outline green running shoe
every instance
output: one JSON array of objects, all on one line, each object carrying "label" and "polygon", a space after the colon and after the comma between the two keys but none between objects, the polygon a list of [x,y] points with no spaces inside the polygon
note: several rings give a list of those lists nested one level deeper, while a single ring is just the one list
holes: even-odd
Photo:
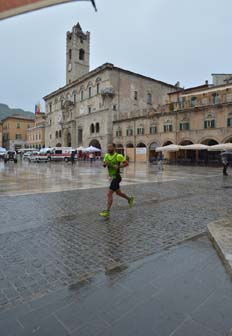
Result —
[{"label": "green running shoe", "polygon": [[110,213],[110,211],[109,210],[105,210],[99,213],[99,215],[103,217],[109,217]]},{"label": "green running shoe", "polygon": [[129,207],[132,208],[133,206],[134,201],[134,197],[132,195],[128,201]]}]

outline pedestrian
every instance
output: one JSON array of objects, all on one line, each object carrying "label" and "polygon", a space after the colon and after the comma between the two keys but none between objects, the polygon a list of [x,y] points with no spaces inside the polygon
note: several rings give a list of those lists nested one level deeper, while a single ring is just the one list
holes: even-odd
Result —
[{"label": "pedestrian", "polygon": [[116,152],[116,148],[115,144],[109,144],[108,147],[108,153],[104,155],[103,163],[103,167],[107,167],[108,169],[108,173],[111,181],[108,192],[107,197],[107,209],[101,212],[100,211],[100,216],[105,217],[109,217],[110,213],[110,211],[113,201],[113,193],[115,192],[117,196],[119,196],[127,200],[130,208],[134,207],[133,206],[134,198],[133,196],[130,197],[121,191],[120,186],[121,179],[120,169],[124,168],[128,166],[128,162],[123,155]]},{"label": "pedestrian", "polygon": [[94,154],[92,153],[89,154],[90,162],[92,164],[94,160]]},{"label": "pedestrian", "polygon": [[71,160],[72,166],[75,162],[75,151],[71,151],[70,162]]},{"label": "pedestrian", "polygon": [[222,155],[222,159],[223,169],[223,174],[224,176],[228,176],[227,169],[229,165],[226,155]]},{"label": "pedestrian", "polygon": [[158,164],[158,168],[159,170],[163,170],[163,156],[162,152],[159,153]]}]

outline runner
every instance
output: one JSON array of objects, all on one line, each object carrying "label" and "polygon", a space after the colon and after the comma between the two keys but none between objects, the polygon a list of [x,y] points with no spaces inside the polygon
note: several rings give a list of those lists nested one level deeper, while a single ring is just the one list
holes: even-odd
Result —
[{"label": "runner", "polygon": [[99,216],[107,217],[110,215],[110,211],[113,201],[113,194],[114,192],[119,196],[127,200],[130,208],[134,207],[133,206],[134,199],[133,196],[129,197],[120,190],[120,184],[121,180],[120,169],[128,166],[128,162],[127,161],[123,155],[117,153],[116,150],[115,144],[109,144],[108,147],[108,153],[104,155],[103,166],[108,168],[109,177],[111,178],[111,182],[107,196],[107,209],[101,212]]}]

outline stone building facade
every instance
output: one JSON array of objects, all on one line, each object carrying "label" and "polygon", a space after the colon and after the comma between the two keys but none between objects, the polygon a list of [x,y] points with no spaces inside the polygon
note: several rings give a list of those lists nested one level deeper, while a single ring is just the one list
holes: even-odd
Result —
[{"label": "stone building facade", "polygon": [[35,123],[34,127],[28,128],[27,131],[27,142],[26,147],[31,148],[41,149],[41,148],[45,147],[45,113],[36,113],[35,116]]},{"label": "stone building facade", "polygon": [[3,121],[2,119],[3,139],[3,147],[9,150],[17,150],[21,148],[25,148],[27,145],[27,129],[28,129],[34,126],[34,119],[17,116],[6,117]]},{"label": "stone building facade", "polygon": [[[171,144],[178,144],[183,145],[199,143],[209,145],[228,142],[232,142],[232,84],[217,85],[211,85],[207,84],[197,87],[178,91],[168,94],[169,98],[169,102],[150,112],[148,117],[139,116],[139,115],[126,118],[121,117],[119,120],[114,120],[114,142],[122,147],[133,161],[137,151],[138,152],[136,160],[140,160],[141,146],[146,154],[143,158],[147,160],[153,158],[157,155],[155,151],[155,147]],[[182,156],[201,155],[202,153],[187,152],[181,151],[176,156]],[[213,158],[215,153],[207,153]]]},{"label": "stone building facade", "polygon": [[138,74],[116,67],[113,64],[107,63],[89,72],[89,50],[90,34],[83,32],[79,24],[73,27],[72,32],[67,32],[66,53],[67,58],[66,65],[66,85],[44,97],[46,108],[46,118],[45,141],[46,146],[71,146],[75,148],[82,146],[86,147],[90,145],[100,148],[105,151],[108,143],[113,142],[113,122],[122,118],[128,118],[132,115],[147,118],[151,111],[155,111],[168,100],[168,93],[176,91],[176,87],[172,85]]}]

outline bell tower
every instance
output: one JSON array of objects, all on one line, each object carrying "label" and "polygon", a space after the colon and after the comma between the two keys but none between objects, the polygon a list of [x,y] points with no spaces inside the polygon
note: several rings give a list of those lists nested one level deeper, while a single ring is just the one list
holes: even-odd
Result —
[{"label": "bell tower", "polygon": [[69,84],[74,81],[81,77],[89,72],[89,67],[90,45],[90,32],[83,32],[81,27],[79,23],[78,23],[73,27],[71,32],[68,31],[66,35],[66,84]]}]

